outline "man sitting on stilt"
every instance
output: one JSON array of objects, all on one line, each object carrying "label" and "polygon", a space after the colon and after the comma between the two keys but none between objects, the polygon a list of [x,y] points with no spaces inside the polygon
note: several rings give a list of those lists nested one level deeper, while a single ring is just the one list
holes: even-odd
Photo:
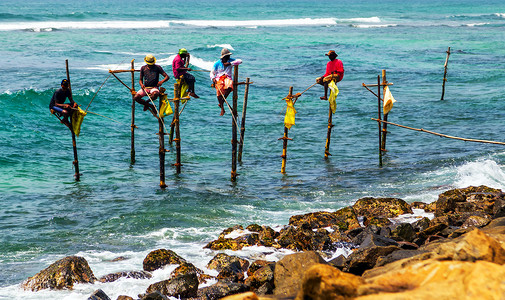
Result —
[{"label": "man sitting on stilt", "polygon": [[187,72],[192,70],[187,66],[189,63],[190,55],[185,48],[181,48],[178,53],[174,59],[172,63],[173,73],[175,78],[184,80],[188,86],[188,95],[194,98],[200,98],[194,91],[195,81],[195,77]]},{"label": "man sitting on stilt", "polygon": [[216,61],[212,68],[210,73],[210,77],[216,90],[217,97],[219,104],[218,104],[221,109],[221,116],[225,114],[224,104],[225,100],[233,89],[232,70],[232,65],[238,65],[242,63],[242,60],[236,59],[231,58],[232,53],[226,48],[222,48],[220,60]]},{"label": "man sitting on stilt", "polygon": [[[135,101],[143,105],[144,105],[144,111],[149,109],[154,116],[158,119],[158,115],[155,107],[151,101],[156,99],[160,93],[158,88],[165,82],[169,80],[169,77],[166,73],[161,66],[155,64],[156,60],[153,55],[147,55],[144,59],[146,65],[142,66],[140,72],[140,79],[139,81],[141,88],[134,97]],[[148,94],[150,95],[150,99],[148,100],[141,99]],[[165,77],[159,82],[159,76],[160,74]]]},{"label": "man sitting on stilt", "polygon": [[336,54],[334,50],[330,50],[326,55],[331,60],[327,64],[326,69],[326,73],[322,76],[315,79],[317,83],[324,86],[324,96],[319,98],[322,100],[328,100],[328,83],[335,79],[337,83],[342,80],[344,75],[344,69],[343,64],[341,60],[337,59],[338,54]]},{"label": "man sitting on stilt", "polygon": [[[62,122],[64,124],[67,126],[71,126],[68,118],[72,115],[74,109],[78,107],[77,103],[75,103],[72,97],[69,87],[69,82],[66,78],[61,81],[61,88],[55,91],[51,99],[49,107],[52,111],[63,117]],[[65,101],[68,97],[70,104],[65,104]]]}]

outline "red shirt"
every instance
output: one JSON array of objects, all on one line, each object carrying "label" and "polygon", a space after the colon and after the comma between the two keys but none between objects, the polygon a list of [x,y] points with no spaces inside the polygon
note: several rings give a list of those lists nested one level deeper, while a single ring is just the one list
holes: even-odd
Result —
[{"label": "red shirt", "polygon": [[183,59],[181,58],[179,54],[177,54],[172,63],[172,67],[174,76],[174,78],[179,79],[180,77],[180,75],[187,73],[187,70],[181,70],[179,71],[176,69],[184,67],[185,63]]},{"label": "red shirt", "polygon": [[344,76],[344,69],[342,61],[338,59],[334,59],[333,61],[329,61],[327,64],[326,69],[326,73],[322,76],[325,77],[331,74],[335,73],[339,75],[338,81],[342,80]]}]

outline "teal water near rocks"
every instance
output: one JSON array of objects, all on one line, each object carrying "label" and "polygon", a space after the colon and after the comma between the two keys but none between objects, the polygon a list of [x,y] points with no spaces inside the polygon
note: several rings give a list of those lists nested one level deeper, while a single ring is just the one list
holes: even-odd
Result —
[{"label": "teal water near rocks", "polygon": [[[169,248],[202,268],[215,253],[201,248],[227,226],[255,224],[285,226],[291,215],[323,210],[336,210],[366,196],[394,196],[410,201],[431,201],[448,188],[484,184],[496,188],[505,188],[505,150],[502,146],[454,141],[390,126],[384,167],[378,168],[377,124],[369,119],[376,116],[376,98],[360,85],[375,82],[382,69],[386,69],[392,92],[397,101],[388,119],[393,122],[462,137],[503,141],[505,62],[505,8],[503,1],[382,1],[343,1],[333,4],[323,1],[184,1],[33,1],[4,0],[0,4],[0,165],[0,298],[31,299],[85,299],[97,287],[115,297],[120,294],[135,296],[167,271],[160,271],[150,282],[139,280],[77,287],[74,291],[33,293],[20,291],[19,283],[66,255],[84,255],[98,277],[114,271],[140,269],[146,253],[157,248]],[[151,52],[170,76],[172,56],[183,46],[191,52],[193,69],[209,69],[224,46],[244,61],[240,68],[240,80],[250,77],[254,84],[250,89],[243,158],[237,183],[230,183],[231,145],[231,119],[228,113],[222,118],[207,73],[195,72],[200,99],[190,101],[181,117],[183,174],[177,175],[171,165],[175,160],[175,147],[167,155],[167,189],[159,190],[157,121],[137,107],[136,164],[130,165],[130,96],[127,89],[110,77],[91,104],[90,111],[119,120],[122,124],[91,114],[85,118],[78,142],[81,182],[73,182],[71,134],[48,111],[49,100],[65,74],[65,59],[69,60],[74,99],[85,108],[111,70],[127,68],[133,58],[139,68],[145,55]],[[318,85],[304,94],[296,104],[297,112],[296,124],[289,132],[287,175],[280,174],[283,122],[288,86],[300,93],[323,74],[327,60],[323,53],[335,49],[346,70],[338,98],[329,160],[323,160],[327,121],[328,104],[318,99],[323,90]],[[445,100],[440,102],[443,68],[447,47],[451,47]],[[271,249],[251,248],[238,253],[276,258],[283,254]],[[116,263],[109,262],[120,255],[130,259]],[[171,94],[174,80],[165,84]],[[130,83],[128,73],[121,76]]]}]

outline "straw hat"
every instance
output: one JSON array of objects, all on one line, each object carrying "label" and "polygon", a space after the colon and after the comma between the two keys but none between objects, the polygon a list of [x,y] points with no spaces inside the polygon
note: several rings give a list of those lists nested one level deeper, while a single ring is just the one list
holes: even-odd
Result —
[{"label": "straw hat", "polygon": [[224,56],[232,55],[232,54],[227,48],[223,48],[221,52],[221,58],[226,57]]},{"label": "straw hat", "polygon": [[330,50],[327,54],[324,55],[328,56],[333,55],[338,56],[334,50]]},{"label": "straw hat", "polygon": [[144,61],[149,65],[154,65],[156,61],[156,58],[152,55],[150,54],[145,56]]}]

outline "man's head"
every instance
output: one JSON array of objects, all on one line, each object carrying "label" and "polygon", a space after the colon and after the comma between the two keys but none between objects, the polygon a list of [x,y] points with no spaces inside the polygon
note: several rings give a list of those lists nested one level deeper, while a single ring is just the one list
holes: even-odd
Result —
[{"label": "man's head", "polygon": [[334,60],[338,55],[334,50],[330,50],[327,54],[324,54],[329,57],[330,60]]},{"label": "man's head", "polygon": [[149,54],[145,56],[144,61],[145,61],[147,65],[154,65],[156,61],[156,59],[153,55]]},{"label": "man's head", "polygon": [[65,90],[69,88],[69,81],[67,79],[63,79],[61,82],[61,87]]},{"label": "man's head", "polygon": [[187,49],[183,48],[181,48],[178,53],[180,57],[184,57],[183,58],[188,56],[189,53],[188,53]]},{"label": "man's head", "polygon": [[227,62],[232,54],[227,48],[223,48],[221,52],[221,60],[225,62]]}]

